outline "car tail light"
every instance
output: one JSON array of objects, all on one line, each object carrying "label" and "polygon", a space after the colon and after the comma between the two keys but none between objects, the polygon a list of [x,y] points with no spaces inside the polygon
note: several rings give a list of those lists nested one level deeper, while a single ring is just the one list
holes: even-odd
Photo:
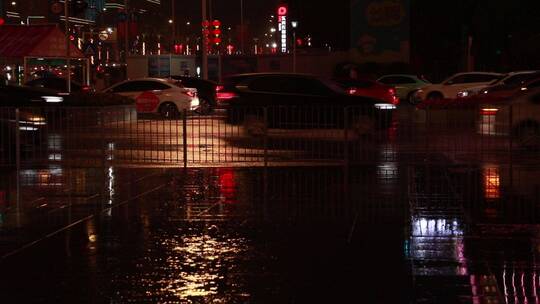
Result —
[{"label": "car tail light", "polygon": [[217,85],[219,86],[216,86],[216,92],[219,92],[223,90],[224,88],[225,87],[221,85]]},{"label": "car tail light", "polygon": [[224,102],[238,97],[238,95],[236,93],[232,92],[218,92],[217,95],[217,100],[220,102]]},{"label": "car tail light", "polygon": [[82,92],[90,92],[91,88],[88,86],[84,86],[81,88]]},{"label": "car tail light", "polygon": [[396,90],[393,88],[389,88],[388,91],[390,96],[391,102],[394,105],[398,105],[399,103],[399,99],[396,94]]},{"label": "car tail light", "polygon": [[482,108],[481,110],[481,114],[484,115],[496,115],[499,110],[500,109],[494,108]]},{"label": "car tail light", "polygon": [[186,91],[183,93],[191,97],[196,97],[196,94],[192,91],[188,91],[190,90]]},{"label": "car tail light", "polygon": [[355,95],[357,92],[357,88],[351,87],[353,88],[349,88],[348,90],[348,94],[353,95]]}]

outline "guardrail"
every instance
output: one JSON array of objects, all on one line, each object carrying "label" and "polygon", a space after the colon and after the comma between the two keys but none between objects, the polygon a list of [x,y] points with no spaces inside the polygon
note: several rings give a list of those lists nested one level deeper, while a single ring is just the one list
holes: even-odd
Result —
[{"label": "guardrail", "polygon": [[92,166],[107,163],[134,165],[140,164],[184,166],[211,166],[233,164],[253,166],[284,163],[369,163],[379,159],[410,161],[442,161],[450,159],[468,160],[496,156],[510,157],[515,151],[534,148],[534,140],[540,130],[533,122],[522,119],[523,114],[511,108],[497,109],[473,107],[465,109],[422,109],[410,108],[393,112],[390,108],[367,109],[363,107],[259,107],[232,109],[206,116],[184,113],[178,117],[170,119],[139,116],[133,107],[0,108],[0,165],[24,164],[69,163],[76,166]]}]

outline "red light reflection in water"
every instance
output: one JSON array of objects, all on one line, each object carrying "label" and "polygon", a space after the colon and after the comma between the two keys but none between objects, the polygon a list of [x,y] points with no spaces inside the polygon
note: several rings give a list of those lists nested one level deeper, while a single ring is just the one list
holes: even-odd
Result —
[{"label": "red light reflection in water", "polygon": [[235,173],[232,168],[218,168],[217,172],[219,179],[219,188],[220,194],[224,201],[224,202],[229,203],[235,202],[236,198],[236,188]]}]

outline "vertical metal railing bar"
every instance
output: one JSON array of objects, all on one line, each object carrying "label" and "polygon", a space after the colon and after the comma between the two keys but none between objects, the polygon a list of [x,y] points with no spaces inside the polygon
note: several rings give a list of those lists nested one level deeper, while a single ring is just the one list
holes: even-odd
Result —
[{"label": "vertical metal railing bar", "polygon": [[187,110],[185,110],[183,111],[182,120],[182,124],[183,128],[182,132],[183,136],[183,164],[184,168],[187,168],[188,162],[188,145],[187,136],[188,138],[187,129]]}]

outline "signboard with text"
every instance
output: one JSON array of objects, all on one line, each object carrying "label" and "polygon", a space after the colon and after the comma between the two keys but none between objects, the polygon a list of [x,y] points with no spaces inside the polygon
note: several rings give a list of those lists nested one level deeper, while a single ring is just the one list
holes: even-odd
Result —
[{"label": "signboard with text", "polygon": [[351,3],[351,47],[361,56],[374,58],[378,56],[396,60],[399,59],[408,61],[408,48],[410,32],[410,0],[353,0]]}]

